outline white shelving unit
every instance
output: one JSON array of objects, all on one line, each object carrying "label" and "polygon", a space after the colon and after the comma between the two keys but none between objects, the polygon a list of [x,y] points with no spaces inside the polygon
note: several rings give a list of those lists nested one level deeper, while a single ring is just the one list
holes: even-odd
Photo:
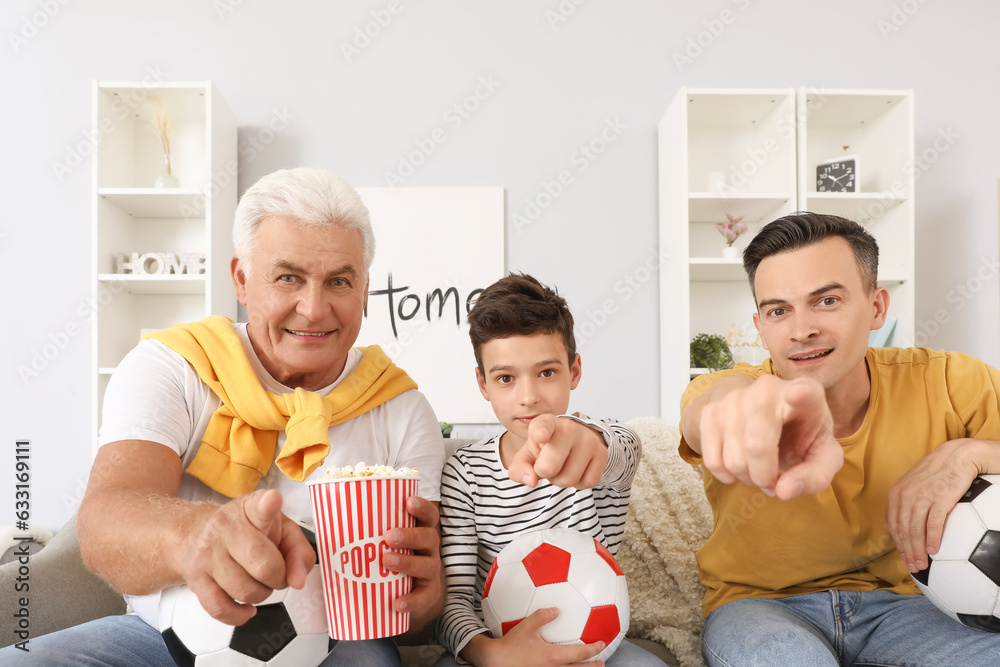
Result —
[{"label": "white shelving unit", "polygon": [[[229,262],[232,255],[231,229],[236,203],[236,160],[237,138],[235,117],[210,82],[148,84],[95,81],[93,85],[93,132],[99,140],[93,159],[92,256],[93,275],[93,431],[96,444],[104,392],[117,364],[140,339],[142,330],[157,329],[219,313],[235,319],[237,303],[229,279]],[[154,274],[116,273],[115,256],[119,253],[129,256],[133,253],[204,253],[205,273]],[[158,95],[172,121],[171,166],[179,187],[154,187],[157,177],[166,172],[163,150],[146,98],[145,93]]]},{"label": "white shelving unit", "polygon": [[[906,177],[906,160],[913,157],[912,91],[823,91],[817,94],[803,89],[681,89],[659,123],[660,247],[665,260],[660,275],[661,416],[670,423],[679,420],[679,399],[690,378],[706,370],[690,368],[689,343],[696,333],[728,335],[732,327],[752,326],[753,302],[740,259],[722,258],[725,241],[714,225],[727,220],[725,214],[742,215],[750,230],[734,244],[741,250],[764,224],[799,209],[838,214],[865,224],[878,240],[881,248],[880,283],[890,290],[890,314],[898,319],[893,343],[906,345],[913,338],[913,181]],[[817,162],[843,154],[845,144],[859,159],[859,193],[816,193],[815,172]]]}]

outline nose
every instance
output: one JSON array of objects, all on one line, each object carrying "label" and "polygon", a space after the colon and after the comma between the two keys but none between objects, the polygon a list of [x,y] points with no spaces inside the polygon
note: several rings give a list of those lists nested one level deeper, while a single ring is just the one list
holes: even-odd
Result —
[{"label": "nose", "polygon": [[317,284],[309,284],[299,292],[299,297],[296,310],[297,313],[312,322],[318,322],[326,315],[329,309],[325,293],[321,285]]},{"label": "nose", "polygon": [[538,400],[538,395],[537,386],[534,380],[530,379],[523,379],[518,382],[518,392],[517,396],[519,405],[528,406],[535,404]]},{"label": "nose", "polygon": [[818,335],[819,331],[818,327],[815,323],[815,319],[809,311],[799,310],[793,313],[792,318],[790,333],[792,340],[799,341],[806,341]]}]

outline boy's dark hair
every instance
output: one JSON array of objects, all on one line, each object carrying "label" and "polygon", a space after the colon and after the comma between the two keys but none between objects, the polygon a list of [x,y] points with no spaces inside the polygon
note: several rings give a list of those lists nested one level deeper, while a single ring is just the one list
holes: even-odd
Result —
[{"label": "boy's dark hair", "polygon": [[859,268],[864,289],[869,292],[877,287],[878,258],[879,252],[877,243],[873,236],[858,223],[835,215],[806,212],[796,212],[778,219],[764,226],[748,245],[743,254],[743,265],[749,279],[751,289],[755,299],[755,275],[760,262],[767,257],[801,248],[835,236],[843,237],[850,245]]},{"label": "boy's dark hair", "polygon": [[573,317],[565,300],[555,290],[543,285],[530,275],[513,273],[488,286],[477,298],[475,304],[469,313],[470,335],[477,364],[481,373],[485,374],[481,351],[484,344],[494,339],[541,334],[557,333],[561,336],[568,355],[568,362],[572,364],[576,354]]}]

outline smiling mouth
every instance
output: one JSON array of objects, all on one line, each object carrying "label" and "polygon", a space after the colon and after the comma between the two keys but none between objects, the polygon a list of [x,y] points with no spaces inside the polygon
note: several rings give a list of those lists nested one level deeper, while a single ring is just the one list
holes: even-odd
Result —
[{"label": "smiling mouth", "polygon": [[328,331],[326,332],[305,332],[286,329],[284,330],[290,334],[299,336],[316,337],[322,337],[327,335],[333,332]]},{"label": "smiling mouth", "polygon": [[832,349],[821,352],[818,352],[813,354],[795,357],[789,357],[793,361],[803,361],[815,359],[827,356],[833,351]]}]

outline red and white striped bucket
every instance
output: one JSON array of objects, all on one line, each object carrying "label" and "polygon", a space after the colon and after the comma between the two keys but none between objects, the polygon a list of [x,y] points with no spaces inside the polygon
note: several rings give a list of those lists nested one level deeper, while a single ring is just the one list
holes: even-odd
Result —
[{"label": "red and white striped bucket", "polygon": [[393,600],[411,590],[411,577],[390,570],[382,565],[382,556],[385,551],[410,552],[389,548],[382,536],[392,527],[414,527],[417,521],[405,510],[406,498],[417,495],[419,480],[415,477],[354,477],[309,482],[330,632],[332,638],[342,640],[364,640],[394,636],[409,629],[409,613],[396,613],[392,607]]}]

